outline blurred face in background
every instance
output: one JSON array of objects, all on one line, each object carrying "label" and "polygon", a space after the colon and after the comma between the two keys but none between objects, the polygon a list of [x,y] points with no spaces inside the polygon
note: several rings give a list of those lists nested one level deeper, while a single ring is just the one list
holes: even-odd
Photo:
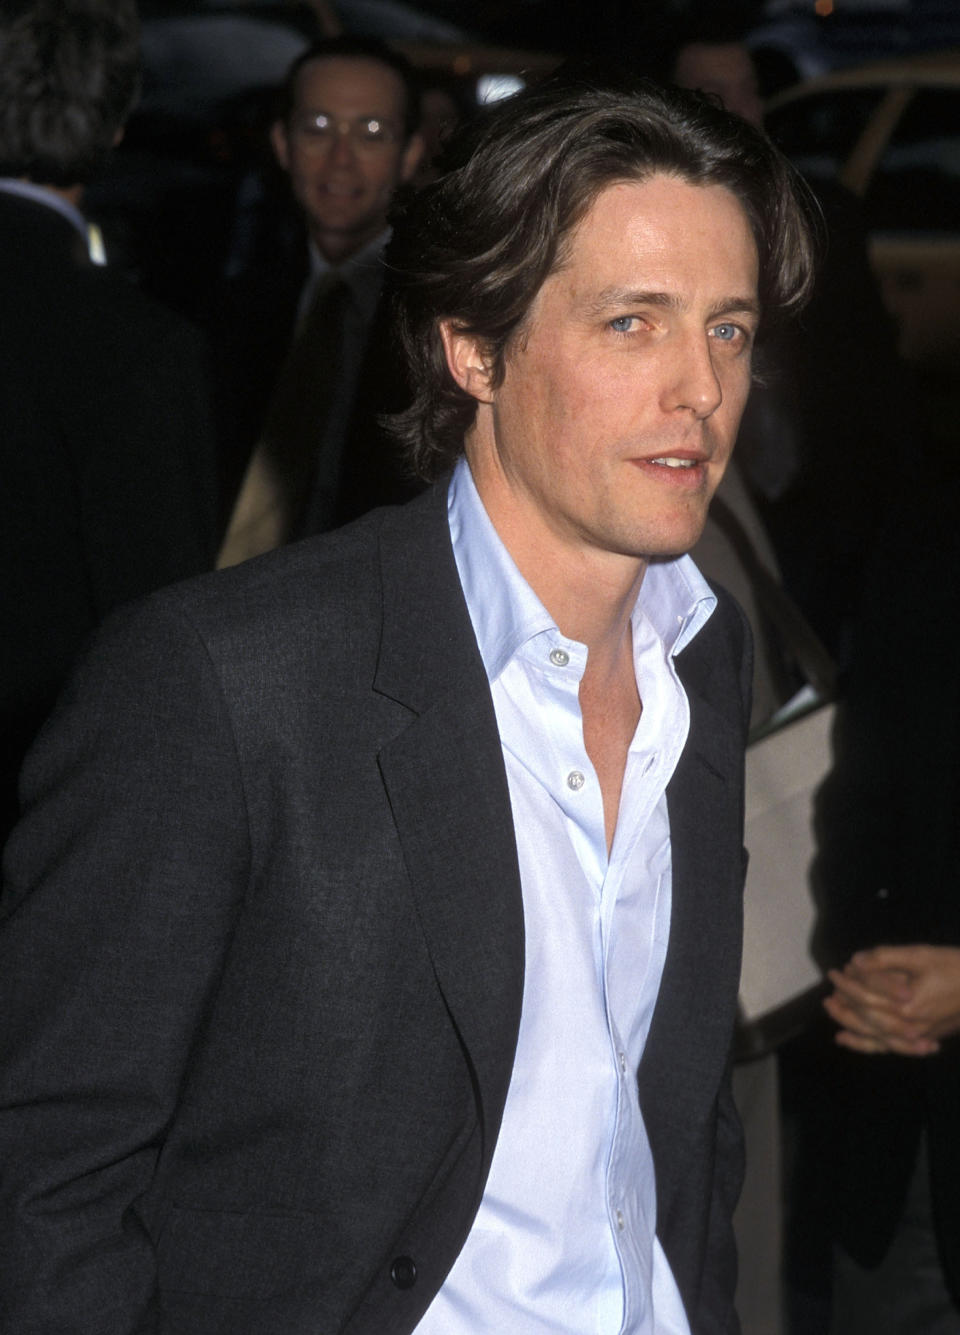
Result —
[{"label": "blurred face in background", "polygon": [[272,128],[273,149],[282,168],[288,173],[293,193],[306,218],[311,237],[323,255],[334,264],[349,257],[379,235],[386,226],[387,212],[396,187],[410,178],[419,161],[423,147],[419,135],[405,137],[406,90],[398,72],[372,58],[332,56],[307,62],[297,76],[293,108],[285,121],[277,121]]},{"label": "blurred face in background", "polygon": [[763,126],[763,107],[754,64],[748,48],[740,42],[718,43],[692,42],[681,48],[676,59],[673,76],[679,86],[715,95],[720,99],[724,107],[759,128]]}]

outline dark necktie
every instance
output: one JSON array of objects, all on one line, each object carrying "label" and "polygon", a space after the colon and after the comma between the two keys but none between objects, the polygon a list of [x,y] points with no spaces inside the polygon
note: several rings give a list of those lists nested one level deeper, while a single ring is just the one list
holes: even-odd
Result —
[{"label": "dark necktie", "polygon": [[278,478],[286,493],[291,531],[296,526],[314,480],[321,441],[344,368],[344,322],[350,302],[350,288],[341,278],[332,277],[321,284],[297,331],[276,385],[262,435],[262,445],[268,452]]},{"label": "dark necktie", "polygon": [[320,446],[343,371],[344,325],[351,296],[347,283],[334,275],[322,282],[298,328],[276,384],[260,439],[253,452],[217,563],[221,568],[274,548],[295,537],[305,507],[315,487]]}]

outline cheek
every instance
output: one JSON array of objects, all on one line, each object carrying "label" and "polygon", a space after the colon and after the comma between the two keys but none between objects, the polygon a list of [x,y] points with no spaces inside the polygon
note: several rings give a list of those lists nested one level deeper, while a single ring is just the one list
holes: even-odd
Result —
[{"label": "cheek", "polygon": [[369,189],[382,197],[392,195],[400,180],[399,166],[398,162],[381,163],[369,166],[364,172],[364,176]]},{"label": "cheek", "polygon": [[737,361],[727,366],[718,366],[717,372],[723,396],[721,411],[728,416],[735,416],[738,420],[744,409],[752,386],[752,375],[749,362]]},{"label": "cheek", "polygon": [[626,407],[628,403],[635,409],[638,405],[658,396],[660,385],[676,376],[676,364],[671,348],[665,345],[661,347],[622,346],[613,353],[594,357],[580,363],[580,379],[584,390],[593,400],[606,402],[608,411],[616,412],[620,406]]},{"label": "cheek", "polygon": [[316,187],[321,175],[321,169],[319,163],[314,160],[303,161],[294,159],[291,163],[290,179],[291,187],[296,198],[302,203],[309,199],[310,195]]},{"label": "cheek", "polygon": [[736,390],[733,395],[734,406],[733,411],[736,417],[737,427],[749,400],[752,384],[752,379],[748,374],[744,380],[739,383]]}]

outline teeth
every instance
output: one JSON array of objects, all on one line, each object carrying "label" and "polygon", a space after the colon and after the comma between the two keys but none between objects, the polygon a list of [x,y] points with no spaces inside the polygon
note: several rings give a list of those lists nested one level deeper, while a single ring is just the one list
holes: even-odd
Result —
[{"label": "teeth", "polygon": [[695,466],[697,461],[692,459],[679,459],[671,457],[664,457],[652,460],[653,463],[672,468],[691,468]]}]

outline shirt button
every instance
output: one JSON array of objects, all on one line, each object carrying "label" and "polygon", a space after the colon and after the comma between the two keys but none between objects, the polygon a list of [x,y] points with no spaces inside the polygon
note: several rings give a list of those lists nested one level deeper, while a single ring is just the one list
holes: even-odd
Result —
[{"label": "shirt button", "polygon": [[574,791],[578,791],[583,788],[585,781],[585,777],[583,773],[577,770],[572,770],[568,775],[566,780],[568,788]]},{"label": "shirt button", "polygon": [[566,667],[569,663],[569,653],[565,650],[561,648],[554,648],[549,655],[550,660],[553,665],[559,667]]},{"label": "shirt button", "polygon": [[621,1052],[619,1055],[619,1064],[621,1073],[625,1075],[626,1074],[627,1066],[625,1054]]},{"label": "shirt button", "polygon": [[625,1221],[621,1210],[616,1210],[616,1222],[618,1231],[623,1231],[625,1227]]}]

